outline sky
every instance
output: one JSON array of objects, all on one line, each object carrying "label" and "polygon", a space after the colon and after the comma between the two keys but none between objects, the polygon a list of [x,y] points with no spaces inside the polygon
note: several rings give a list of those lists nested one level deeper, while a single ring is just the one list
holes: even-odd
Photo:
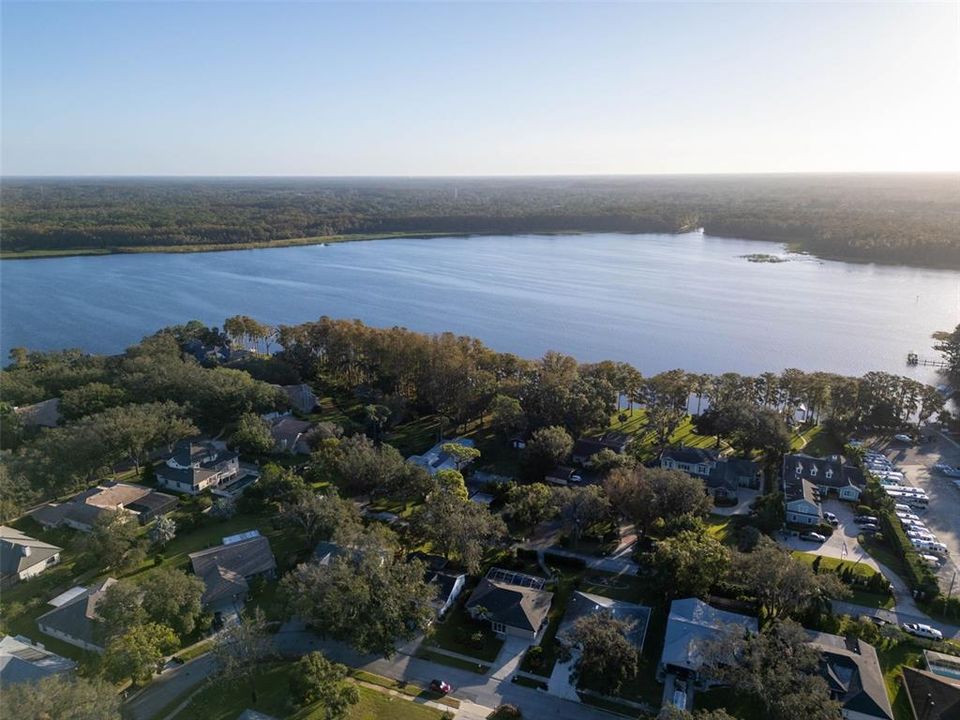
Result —
[{"label": "sky", "polygon": [[1,3],[0,170],[4,175],[540,175],[783,172],[960,171],[960,3],[472,3],[10,2]]}]

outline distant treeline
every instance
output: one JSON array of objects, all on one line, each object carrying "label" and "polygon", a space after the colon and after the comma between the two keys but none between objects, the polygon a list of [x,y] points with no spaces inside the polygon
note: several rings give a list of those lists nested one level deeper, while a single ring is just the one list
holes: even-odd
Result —
[{"label": "distant treeline", "polygon": [[308,237],[381,233],[524,233],[578,231],[587,232],[679,232],[703,227],[709,234],[786,242],[821,257],[960,268],[960,174],[900,175],[685,176],[588,178],[278,179],[5,179],[3,185],[1,249],[5,252],[93,250],[267,243]]}]

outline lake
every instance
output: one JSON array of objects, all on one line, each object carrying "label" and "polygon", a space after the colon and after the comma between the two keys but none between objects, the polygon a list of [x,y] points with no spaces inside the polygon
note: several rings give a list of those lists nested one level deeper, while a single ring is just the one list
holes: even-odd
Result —
[{"label": "lake", "polygon": [[390,240],[194,254],[140,254],[1,261],[0,266],[0,346],[4,359],[12,346],[40,349],[79,347],[97,353],[115,353],[161,327],[194,319],[219,326],[228,315],[245,314],[271,324],[292,324],[327,316],[358,319],[375,326],[399,325],[424,332],[452,331],[477,337],[495,349],[533,358],[552,348],[584,360],[627,360],[647,375],[679,366],[691,371],[756,373],[793,367],[858,375],[875,368],[933,381],[932,370],[905,366],[908,350],[932,358],[930,333],[960,323],[960,272],[825,261],[799,256],[782,263],[753,263],[741,256],[754,253],[785,254],[780,244],[690,235],[505,236]]}]

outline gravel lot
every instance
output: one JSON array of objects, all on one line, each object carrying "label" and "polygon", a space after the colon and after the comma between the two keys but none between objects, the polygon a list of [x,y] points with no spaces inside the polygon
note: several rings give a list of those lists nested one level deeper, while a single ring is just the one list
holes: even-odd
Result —
[{"label": "gravel lot", "polygon": [[956,572],[956,582],[953,588],[954,595],[960,594],[960,569],[957,564],[960,559],[960,490],[952,483],[953,479],[931,472],[930,467],[940,461],[955,466],[960,465],[960,446],[930,428],[924,431],[924,435],[933,434],[934,441],[910,446],[896,441],[892,441],[878,448],[893,462],[902,468],[907,484],[923,488],[930,498],[929,508],[918,513],[922,521],[950,551],[950,558],[941,569],[939,575],[943,591],[947,592]]}]

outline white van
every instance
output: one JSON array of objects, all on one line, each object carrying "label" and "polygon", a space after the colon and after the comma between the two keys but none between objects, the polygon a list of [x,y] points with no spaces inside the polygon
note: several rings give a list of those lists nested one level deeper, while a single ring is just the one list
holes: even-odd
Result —
[{"label": "white van", "polygon": [[941,559],[934,555],[926,554],[920,554],[919,557],[920,561],[927,565],[932,567],[939,568],[942,563]]},{"label": "white van", "polygon": [[908,505],[901,503],[897,503],[894,507],[896,511],[910,513],[912,509]]},{"label": "white van", "polygon": [[928,507],[929,503],[929,498],[925,495],[910,496],[908,495],[903,498],[907,504],[916,509],[924,509]]}]

